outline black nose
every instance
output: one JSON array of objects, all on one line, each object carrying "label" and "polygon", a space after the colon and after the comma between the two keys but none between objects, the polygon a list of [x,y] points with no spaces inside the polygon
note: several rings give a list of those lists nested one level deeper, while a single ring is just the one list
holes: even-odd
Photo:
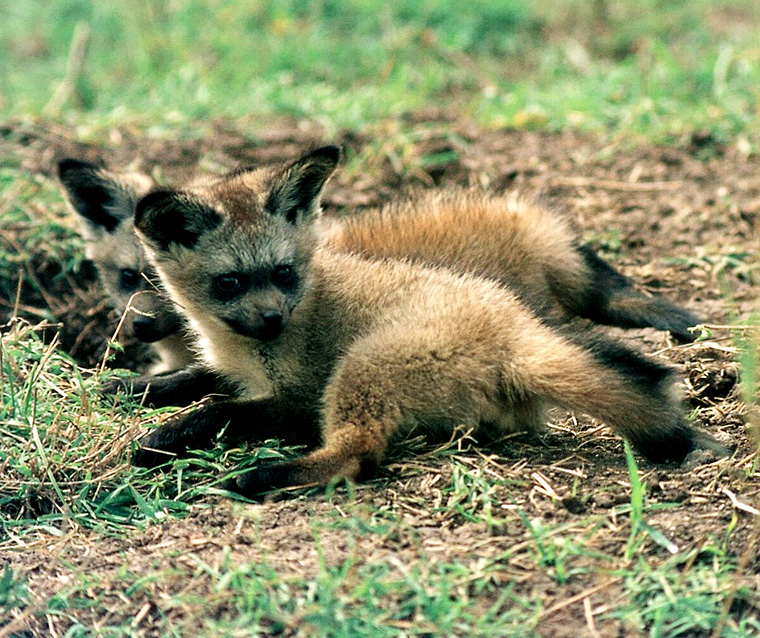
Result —
[{"label": "black nose", "polygon": [[152,317],[139,315],[133,321],[133,329],[135,337],[140,341],[146,342],[150,342],[154,340],[155,322]]},{"label": "black nose", "polygon": [[267,331],[279,333],[281,331],[283,322],[283,316],[280,311],[272,310],[262,311],[261,316]]}]

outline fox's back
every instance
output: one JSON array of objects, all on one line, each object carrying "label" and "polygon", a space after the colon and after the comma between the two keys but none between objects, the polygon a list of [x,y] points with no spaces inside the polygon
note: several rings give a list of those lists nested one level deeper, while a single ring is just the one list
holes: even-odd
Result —
[{"label": "fox's back", "polygon": [[552,305],[551,285],[578,287],[583,286],[584,268],[580,257],[574,249],[575,236],[567,221],[529,198],[512,195],[496,195],[459,190],[421,194],[413,199],[327,223],[326,233],[327,245],[334,249],[377,258],[409,258],[416,263],[443,267],[497,280],[514,289],[536,305]]}]

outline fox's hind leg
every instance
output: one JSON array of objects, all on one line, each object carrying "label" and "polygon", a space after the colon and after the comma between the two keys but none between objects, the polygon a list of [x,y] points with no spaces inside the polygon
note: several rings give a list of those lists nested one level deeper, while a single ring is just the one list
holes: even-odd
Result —
[{"label": "fox's hind leg", "polygon": [[585,285],[574,289],[558,285],[554,291],[561,303],[574,313],[597,323],[625,328],[638,328],[651,327],[661,330],[667,330],[680,342],[693,342],[697,335],[688,329],[702,323],[700,319],[692,313],[662,297],[649,297],[636,289],[631,280],[602,259],[589,246],[582,246],[577,249],[582,258],[582,267],[585,272]]},{"label": "fox's hind leg", "polygon": [[675,391],[673,375],[670,369],[616,342],[597,335],[575,335],[572,341],[545,327],[542,331],[535,331],[520,341],[505,371],[505,383],[509,386],[518,386],[565,407],[586,413],[606,423],[619,434],[629,440],[639,452],[654,462],[681,461],[693,450],[703,448],[722,454],[728,450],[711,436],[692,427],[687,421]]}]

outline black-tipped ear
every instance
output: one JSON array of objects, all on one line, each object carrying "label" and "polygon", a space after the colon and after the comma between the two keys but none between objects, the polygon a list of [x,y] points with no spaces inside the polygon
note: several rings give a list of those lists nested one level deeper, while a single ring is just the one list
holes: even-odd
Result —
[{"label": "black-tipped ear", "polygon": [[74,159],[62,159],[58,165],[59,178],[71,207],[89,227],[89,231],[96,232],[100,231],[113,232],[122,221],[131,216],[138,195],[132,192],[101,167],[88,162]]},{"label": "black-tipped ear", "polygon": [[172,191],[155,191],[145,196],[137,203],[135,213],[135,226],[145,239],[155,247],[164,251],[173,243],[187,247],[193,247],[203,233],[213,229],[221,222],[221,218],[213,209],[183,193]]},{"label": "black-tipped ear", "polygon": [[331,145],[316,149],[304,155],[289,166],[278,177],[267,201],[266,210],[272,214],[282,215],[291,223],[295,223],[301,218],[308,217],[317,207],[320,195],[326,182],[333,173],[340,159],[341,152],[339,147]]}]

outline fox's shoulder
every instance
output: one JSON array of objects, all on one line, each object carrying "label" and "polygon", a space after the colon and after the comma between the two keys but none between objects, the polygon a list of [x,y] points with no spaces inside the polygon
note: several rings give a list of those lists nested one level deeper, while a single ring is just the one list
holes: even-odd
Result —
[{"label": "fox's shoulder", "polygon": [[515,297],[514,293],[496,281],[434,265],[425,265],[407,258],[381,257],[373,258],[323,247],[315,252],[312,264],[315,290],[322,299],[315,302],[315,307],[325,303],[326,299],[331,299],[333,304],[343,305],[345,312],[372,313],[379,316],[398,304],[416,303],[427,306],[430,302],[449,296],[469,296],[481,298],[487,303],[492,299],[508,299],[511,304]]}]

